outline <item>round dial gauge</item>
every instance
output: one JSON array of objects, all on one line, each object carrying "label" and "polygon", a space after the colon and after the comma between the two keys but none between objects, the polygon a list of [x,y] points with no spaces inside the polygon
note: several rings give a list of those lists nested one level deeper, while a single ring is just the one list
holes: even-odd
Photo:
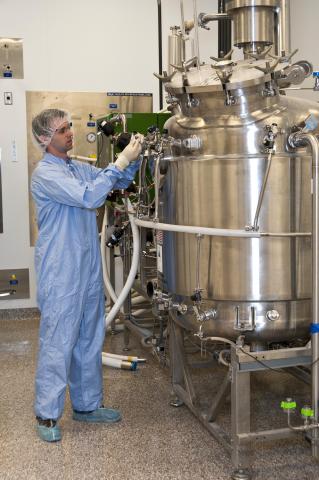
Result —
[{"label": "round dial gauge", "polygon": [[88,133],[86,137],[88,142],[90,143],[94,143],[96,140],[96,134],[93,132],[89,132],[91,133]]}]

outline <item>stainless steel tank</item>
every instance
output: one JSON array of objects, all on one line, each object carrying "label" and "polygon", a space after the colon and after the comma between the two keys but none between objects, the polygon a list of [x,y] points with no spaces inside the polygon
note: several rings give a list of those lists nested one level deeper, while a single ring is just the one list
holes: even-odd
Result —
[{"label": "stainless steel tank", "polygon": [[[311,320],[311,205],[311,154],[305,150],[297,154],[292,152],[287,142],[289,134],[300,127],[310,113],[319,118],[318,105],[280,95],[275,76],[286,66],[282,64],[272,72],[258,70],[265,66],[265,60],[250,59],[233,64],[225,62],[214,69],[206,65],[188,70],[186,84],[185,73],[177,73],[166,88],[173,104],[179,105],[180,111],[166,123],[169,135],[177,139],[167,153],[161,175],[159,222],[181,225],[201,226],[224,229],[252,229],[261,190],[265,187],[258,222],[259,231],[268,234],[260,238],[234,238],[199,236],[181,233],[163,232],[163,262],[158,266],[162,289],[172,295],[175,302],[188,306],[187,314],[174,313],[175,320],[188,330],[199,331],[199,322],[192,306],[198,305],[202,312],[209,312],[202,324],[203,333],[234,339],[243,334],[247,341],[263,343],[289,341],[307,337]],[[269,160],[268,136],[276,127],[276,138],[267,183],[265,179]],[[201,299],[196,300],[199,291]]]}]

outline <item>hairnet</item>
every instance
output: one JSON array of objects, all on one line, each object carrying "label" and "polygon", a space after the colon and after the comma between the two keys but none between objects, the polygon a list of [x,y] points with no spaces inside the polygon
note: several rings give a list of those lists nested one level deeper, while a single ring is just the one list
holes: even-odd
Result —
[{"label": "hairnet", "polygon": [[37,146],[44,152],[51,141],[53,136],[57,130],[61,127],[63,123],[70,121],[70,115],[66,112],[62,110],[56,109],[46,109],[39,113],[32,121],[32,133],[35,140]]}]

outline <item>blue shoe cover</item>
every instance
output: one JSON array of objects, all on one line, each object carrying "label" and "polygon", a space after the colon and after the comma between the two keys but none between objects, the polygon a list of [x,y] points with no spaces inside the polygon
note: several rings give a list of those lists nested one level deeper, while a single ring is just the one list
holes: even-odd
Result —
[{"label": "blue shoe cover", "polygon": [[39,436],[43,441],[50,442],[55,442],[60,441],[62,437],[60,427],[57,425],[50,427],[38,424],[37,427],[37,431]]},{"label": "blue shoe cover", "polygon": [[117,422],[121,420],[121,415],[118,410],[102,407],[101,407],[91,412],[81,412],[73,411],[73,419],[77,421],[92,423],[113,423]]}]

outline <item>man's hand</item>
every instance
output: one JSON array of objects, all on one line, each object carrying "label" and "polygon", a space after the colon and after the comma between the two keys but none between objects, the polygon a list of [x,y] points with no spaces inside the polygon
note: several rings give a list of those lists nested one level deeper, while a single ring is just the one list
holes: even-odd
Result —
[{"label": "man's hand", "polygon": [[128,166],[130,162],[133,162],[137,160],[142,150],[142,145],[144,141],[144,135],[137,133],[136,136],[132,135],[131,141],[119,155],[115,163],[115,164],[120,170],[124,170]]}]

